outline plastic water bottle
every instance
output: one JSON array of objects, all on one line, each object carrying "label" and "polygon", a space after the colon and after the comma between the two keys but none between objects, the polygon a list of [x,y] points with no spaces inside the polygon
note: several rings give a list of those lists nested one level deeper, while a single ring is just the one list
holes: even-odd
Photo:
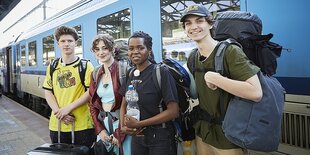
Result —
[{"label": "plastic water bottle", "polygon": [[138,120],[139,122],[140,118],[140,112],[138,103],[137,103],[139,99],[137,91],[134,89],[133,85],[129,85],[128,87],[128,91],[126,92],[125,96],[127,103],[127,115],[131,116]]},{"label": "plastic water bottle", "polygon": [[193,141],[184,141],[183,144],[183,155],[195,155],[195,145]]}]

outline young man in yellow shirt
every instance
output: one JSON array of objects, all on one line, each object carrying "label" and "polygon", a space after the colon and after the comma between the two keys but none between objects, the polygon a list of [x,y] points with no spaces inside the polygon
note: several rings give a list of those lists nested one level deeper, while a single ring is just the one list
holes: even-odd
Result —
[{"label": "young man in yellow shirt", "polygon": [[[75,55],[75,46],[77,45],[78,35],[74,28],[65,26],[61,26],[56,29],[55,34],[54,34],[61,52],[61,58],[56,60],[55,71],[51,74],[50,72],[52,65],[47,66],[46,77],[43,86],[45,90],[45,97],[48,104],[52,110],[49,125],[51,142],[58,143],[58,120],[62,120],[60,125],[61,137],[60,142],[71,144],[71,125],[74,121],[75,144],[80,145],[84,145],[90,148],[96,139],[94,128],[88,105],[89,97],[88,89],[90,82],[90,76],[94,66],[87,60],[86,67],[84,85],[80,77],[78,66],[81,60],[78,56]],[[83,86],[85,85],[87,89]]]}]

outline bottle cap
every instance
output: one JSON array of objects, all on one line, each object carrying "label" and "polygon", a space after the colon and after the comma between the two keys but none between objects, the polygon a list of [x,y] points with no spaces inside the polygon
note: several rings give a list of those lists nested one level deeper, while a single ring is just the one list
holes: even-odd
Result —
[{"label": "bottle cap", "polygon": [[133,85],[129,85],[128,88],[128,90],[133,90],[134,89]]}]

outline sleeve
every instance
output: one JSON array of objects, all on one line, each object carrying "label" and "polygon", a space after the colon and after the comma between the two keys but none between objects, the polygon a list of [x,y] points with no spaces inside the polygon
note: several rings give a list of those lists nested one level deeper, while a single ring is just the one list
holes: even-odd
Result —
[{"label": "sleeve", "polygon": [[[242,50],[241,48],[235,45],[232,45],[227,48],[228,51],[225,53],[224,62],[225,66],[224,66],[228,72],[231,78],[236,80],[245,81],[254,75],[257,74],[260,69],[255,65],[254,65],[252,61],[248,59],[248,58]],[[225,62],[226,60],[226,64]]]},{"label": "sleeve", "polygon": [[169,69],[166,67],[161,67],[161,77],[162,93],[164,101],[166,104],[170,102],[175,102],[179,103],[178,99],[178,95],[176,85],[176,83],[174,79],[170,73]]},{"label": "sleeve", "polygon": [[89,87],[90,85],[90,79],[92,72],[94,69],[94,67],[90,61],[89,62],[88,60],[85,74],[85,78],[84,82],[86,87]]},{"label": "sleeve", "polygon": [[50,66],[52,65],[50,65],[47,67],[46,74],[43,85],[43,89],[50,90],[54,89],[53,88],[53,84],[50,74]]}]

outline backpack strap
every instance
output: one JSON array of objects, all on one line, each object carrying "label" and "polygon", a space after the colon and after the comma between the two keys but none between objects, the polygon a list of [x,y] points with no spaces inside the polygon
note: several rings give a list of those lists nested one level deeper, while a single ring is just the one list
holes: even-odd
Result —
[{"label": "backpack strap", "polygon": [[[163,64],[155,64],[155,71],[152,72],[152,79],[158,92],[162,93],[161,92],[161,74],[160,69]],[[161,98],[161,99],[158,106],[160,114],[163,110],[163,108],[162,101],[163,103],[163,98]],[[166,128],[166,123],[162,123],[162,128]]]},{"label": "backpack strap", "polygon": [[85,59],[81,59],[79,63],[73,67],[75,67],[78,66],[79,74],[81,82],[84,87],[85,92],[87,89],[86,85],[85,84],[85,78],[87,67],[87,62],[90,60]]},{"label": "backpack strap", "polygon": [[121,86],[126,82],[126,78],[127,72],[129,69],[128,70],[129,63],[126,59],[122,59],[118,61],[119,77],[119,79]]},{"label": "backpack strap", "polygon": [[193,76],[194,78],[195,76],[195,65],[196,61],[195,61],[197,57],[198,48],[194,48],[190,54],[189,57],[188,61],[187,66],[189,70]]},{"label": "backpack strap", "polygon": [[92,73],[93,80],[95,84],[95,86],[96,84],[98,88],[97,82],[98,83],[97,79],[98,81],[99,71],[101,67],[101,65],[96,67],[95,67]]},{"label": "backpack strap", "polygon": [[[217,50],[215,55],[214,62],[215,71],[221,74],[222,75],[224,75],[224,53],[225,53],[228,46],[232,44],[234,44],[242,48],[242,46],[235,40],[230,38],[223,41],[221,41],[219,46]],[[220,105],[220,114],[221,112],[220,120],[224,121],[225,113],[224,101],[222,97],[224,93],[224,90],[221,89],[220,92],[220,99],[219,97]]]},{"label": "backpack strap", "polygon": [[[56,69],[57,66],[59,62],[60,58],[55,58],[57,59],[54,59],[50,65],[50,73],[51,81],[53,81],[53,74]],[[53,95],[54,93],[52,88],[52,90]]]}]

